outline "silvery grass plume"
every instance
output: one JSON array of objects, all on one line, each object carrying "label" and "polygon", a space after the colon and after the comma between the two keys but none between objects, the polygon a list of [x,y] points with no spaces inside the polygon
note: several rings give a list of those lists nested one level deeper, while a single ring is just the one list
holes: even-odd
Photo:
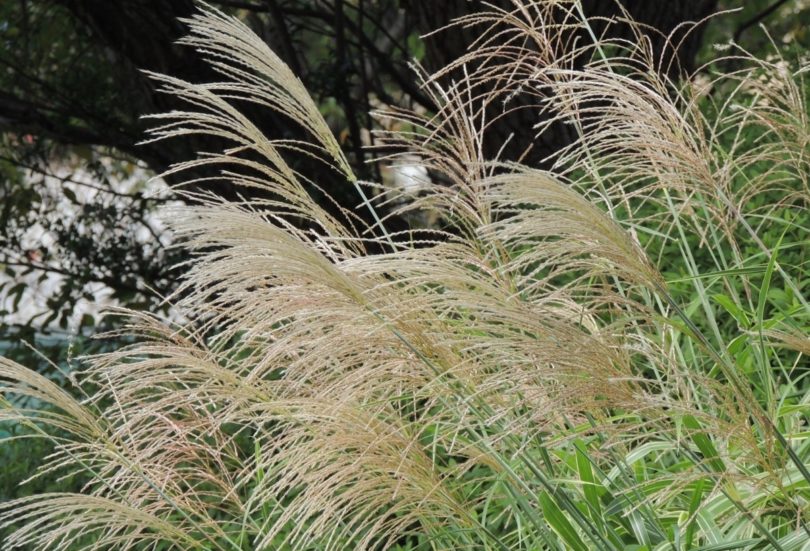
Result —
[{"label": "silvery grass plume", "polygon": [[[461,69],[466,78],[444,86],[439,75],[424,76],[423,88],[438,106],[429,116],[393,109],[380,113],[401,127],[382,137],[421,161],[433,177],[399,210],[434,209],[444,225],[407,236],[387,234],[380,206],[387,193],[370,199],[302,83],[266,45],[237,20],[207,6],[186,22],[191,34],[182,42],[200,50],[224,81],[198,85],[155,74],[164,90],[188,102],[188,110],[158,115],[153,140],[201,133],[218,136],[233,146],[174,167],[172,173],[207,164],[221,168],[220,180],[259,191],[258,198],[235,203],[179,188],[191,203],[166,214],[194,259],[173,302],[189,321],[175,326],[143,313],[123,312],[135,344],[87,360],[80,386],[93,394],[77,399],[49,380],[8,360],[1,361],[2,419],[23,424],[56,444],[42,471],[81,472],[89,480],[80,494],[42,494],[2,504],[2,525],[17,527],[4,545],[40,549],[627,549],[752,548],[799,549],[808,544],[805,409],[795,371],[808,312],[797,280],[757,235],[763,221],[781,217],[784,233],[806,220],[807,127],[801,86],[782,72],[776,84],[760,80],[773,67],[764,62],[726,77],[737,86],[709,118],[692,91],[641,69],[656,65],[640,40],[636,48],[597,41],[564,55],[553,44],[587,27],[574,2],[514,2],[514,9],[483,13],[456,23],[483,27],[479,48],[446,71]],[[557,157],[555,174],[482,157],[489,108],[519,93],[531,94],[551,116],[575,127],[580,139]],[[308,192],[319,185],[287,163],[289,151],[328,164],[356,189],[374,224],[346,209],[324,209]],[[287,115],[307,132],[307,141],[269,140],[233,105],[246,101]],[[765,320],[767,287],[778,278],[797,289],[797,306]],[[680,249],[686,275],[674,283],[655,261],[669,248]],[[749,207],[757,192],[791,186],[783,204]],[[718,315],[718,303],[741,325],[731,343]],[[754,144],[734,128],[763,128]],[[700,250],[690,250],[692,231],[701,232]]]}]

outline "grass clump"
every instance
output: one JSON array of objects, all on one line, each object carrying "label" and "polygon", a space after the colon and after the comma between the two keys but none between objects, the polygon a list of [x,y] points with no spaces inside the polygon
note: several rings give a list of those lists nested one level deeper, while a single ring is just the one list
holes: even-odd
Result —
[{"label": "grass clump", "polygon": [[[78,473],[89,479],[81,494],[44,493],[2,504],[2,524],[17,526],[4,545],[42,549],[672,549],[805,549],[810,545],[807,416],[807,249],[809,136],[804,69],[742,57],[748,66],[699,86],[667,81],[641,36],[635,43],[592,42],[562,54],[553,45],[589,31],[574,2],[516,2],[513,10],[480,14],[457,22],[483,28],[476,51],[421,84],[439,108],[429,116],[392,109],[378,114],[402,129],[379,138],[424,165],[431,177],[404,202],[359,181],[301,83],[266,45],[235,19],[208,8],[188,21],[192,33],[184,42],[199,49],[223,76],[222,82],[199,85],[157,75],[165,90],[189,102],[189,111],[160,114],[154,140],[210,133],[233,143],[227,151],[208,153],[173,170],[211,164],[221,167],[221,179],[259,193],[239,203],[183,190],[194,202],[167,215],[194,258],[173,303],[186,319],[176,325],[130,311],[126,332],[136,343],[89,359],[79,381],[89,394],[77,399],[43,377],[5,359],[0,364],[5,420],[23,424],[42,437],[54,428],[55,448],[42,470]],[[549,124],[568,124],[578,138],[555,157],[551,172],[482,157],[491,107],[528,93]],[[325,208],[306,191],[318,186],[284,161],[289,151],[328,164],[357,189],[373,224],[352,210]],[[309,132],[307,143],[267,139],[235,107],[243,101],[278,110]],[[440,225],[402,235],[385,231],[384,200],[397,207],[388,215],[428,209]],[[50,404],[43,410],[23,409],[20,395]],[[444,74],[465,75],[444,86]]]}]

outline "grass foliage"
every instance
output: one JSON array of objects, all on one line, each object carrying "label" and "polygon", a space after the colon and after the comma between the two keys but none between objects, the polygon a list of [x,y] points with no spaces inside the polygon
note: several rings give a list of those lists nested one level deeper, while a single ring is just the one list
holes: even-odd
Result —
[{"label": "grass foliage", "polygon": [[[253,191],[253,199],[233,203],[183,190],[194,206],[177,207],[166,216],[194,258],[172,302],[184,321],[169,323],[143,313],[123,312],[135,344],[87,359],[73,394],[19,364],[0,359],[1,417],[55,444],[41,471],[88,480],[81,494],[42,493],[1,504],[3,526],[14,528],[3,549],[335,549],[621,550],[626,549],[810,549],[808,374],[810,309],[806,300],[810,183],[810,129],[803,69],[777,57],[766,62],[737,51],[717,66],[736,67],[731,73],[703,68],[714,80],[668,81],[641,34],[634,43],[595,40],[574,2],[516,2],[512,10],[483,13],[455,22],[482,30],[470,53],[437,75],[422,75],[422,88],[440,107],[433,115],[391,109],[375,114],[387,121],[377,140],[410,164],[418,158],[432,176],[405,200],[359,179],[302,84],[266,44],[235,19],[208,7],[188,21],[192,34],[182,42],[200,50],[223,77],[221,83],[195,84],[155,74],[165,91],[188,102],[188,110],[158,115],[153,140],[215,134],[232,145],[172,169],[217,165],[224,181]],[[530,94],[548,124],[564,124],[579,138],[556,155],[551,172],[483,157],[482,141],[496,105],[507,113],[516,94]],[[357,191],[366,216],[316,201],[310,192],[319,186],[285,161],[289,153],[329,165]],[[307,130],[307,142],[267,139],[237,108],[245,102],[278,111]],[[384,212],[403,214],[428,211],[439,224],[403,235],[387,232]]]}]

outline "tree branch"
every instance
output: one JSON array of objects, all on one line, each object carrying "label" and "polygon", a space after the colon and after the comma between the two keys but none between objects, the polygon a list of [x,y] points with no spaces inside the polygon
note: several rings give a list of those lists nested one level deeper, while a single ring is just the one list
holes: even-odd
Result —
[{"label": "tree branch", "polygon": [[738,42],[743,33],[748,29],[767,18],[788,1],[789,0],[778,0],[767,8],[753,17],[743,23],[738,27],[733,36],[734,42]]},{"label": "tree branch", "polygon": [[245,1],[233,0],[214,0],[214,3],[221,6],[247,10],[259,13],[265,13],[272,10],[272,6],[268,7],[263,5]]},{"label": "tree branch", "polygon": [[109,137],[103,139],[97,134],[88,128],[65,124],[58,124],[53,119],[53,114],[60,115],[54,108],[36,104],[0,90],[0,127],[19,135],[29,133],[35,134],[42,133],[62,141],[79,144],[108,144],[110,141]]},{"label": "tree branch", "polygon": [[284,14],[275,0],[266,0],[269,6],[270,12],[281,39],[281,43],[284,47],[287,60],[292,70],[297,76],[302,77],[302,72],[295,49],[293,40],[286,22]]}]

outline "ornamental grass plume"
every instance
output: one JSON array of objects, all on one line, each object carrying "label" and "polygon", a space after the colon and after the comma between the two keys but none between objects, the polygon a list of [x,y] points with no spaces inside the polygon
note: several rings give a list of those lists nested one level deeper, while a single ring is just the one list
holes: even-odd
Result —
[{"label": "ornamental grass plume", "polygon": [[[563,49],[560,42],[590,33],[576,2],[515,1],[512,10],[492,10],[455,22],[483,29],[478,48],[438,75],[421,75],[423,91],[438,105],[435,114],[384,108],[376,116],[393,121],[379,138],[423,165],[429,177],[404,203],[359,180],[301,81],[242,22],[208,6],[186,21],[191,33],[182,43],[197,49],[222,76],[222,82],[198,84],[153,74],[164,91],[186,101],[189,109],[158,115],[150,139],[179,139],[196,132],[218,136],[233,145],[171,168],[172,174],[205,164],[220,168],[220,180],[261,194],[238,202],[178,187],[190,203],[165,213],[181,242],[194,256],[172,302],[185,321],[171,323],[143,313],[120,311],[133,344],[88,359],[79,376],[80,399],[17,363],[0,360],[1,420],[21,424],[55,444],[41,472],[81,473],[87,481],[79,494],[40,494],[0,504],[0,524],[14,529],[3,544],[9,549],[437,549],[805,549],[810,545],[806,375],[804,339],[810,311],[801,293],[808,269],[780,261],[801,245],[808,220],[806,93],[799,72],[741,56],[752,67],[717,77],[714,98],[663,77],[641,34],[638,43],[595,41]],[[554,158],[551,172],[482,156],[493,104],[507,112],[515,94],[529,94],[551,123],[569,124],[579,137]],[[330,165],[354,188],[369,218],[339,207],[325,209],[310,192],[326,190],[284,159],[291,152]],[[269,140],[234,106],[246,102],[277,111],[301,125],[307,141]],[[387,217],[415,210],[433,210],[440,225],[400,234],[386,231]],[[785,290],[776,304],[767,291],[782,283]],[[781,197],[773,204],[755,200],[765,192]],[[778,228],[776,242],[764,234],[769,223]],[[465,76],[444,85],[443,74]]]}]

